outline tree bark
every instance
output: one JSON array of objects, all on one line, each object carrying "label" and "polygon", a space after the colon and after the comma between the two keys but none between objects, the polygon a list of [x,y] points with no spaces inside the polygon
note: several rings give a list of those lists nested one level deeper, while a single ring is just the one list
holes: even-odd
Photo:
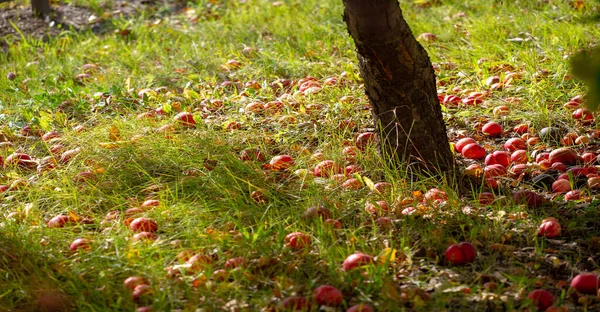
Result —
[{"label": "tree bark", "polygon": [[31,0],[31,4],[34,15],[38,16],[39,17],[44,17],[49,15],[50,13],[50,9],[49,0]]},{"label": "tree bark", "polygon": [[380,150],[385,157],[389,157],[396,166],[399,162],[418,163],[429,170],[449,171],[453,168],[454,159],[450,149],[440,105],[437,96],[435,72],[425,49],[417,42],[403,16],[397,0],[342,0],[345,6],[344,17],[348,30],[356,45],[360,72],[363,79],[366,93],[370,101],[372,113],[381,137],[380,142]]}]

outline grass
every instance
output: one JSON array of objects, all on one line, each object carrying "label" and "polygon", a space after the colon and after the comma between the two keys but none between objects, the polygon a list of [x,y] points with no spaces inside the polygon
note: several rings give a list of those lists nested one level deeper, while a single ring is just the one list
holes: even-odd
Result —
[{"label": "grass", "polygon": [[[566,296],[568,286],[560,285],[580,271],[598,270],[592,260],[599,245],[595,190],[589,190],[590,198],[577,204],[557,201],[534,210],[510,201],[510,191],[530,185],[507,179],[492,205],[480,206],[475,199],[486,188],[474,185],[466,189],[458,182],[425,177],[412,181],[406,168],[390,169],[371,146],[357,155],[362,187],[349,191],[330,179],[305,177],[300,170],[314,168],[320,158],[348,163],[341,149],[354,143],[357,134],[372,126],[356,64],[354,48],[341,19],[342,1],[283,1],[278,7],[268,0],[245,1],[188,1],[186,10],[168,13],[165,7],[148,8],[129,18],[107,17],[101,33],[66,31],[46,42],[30,38],[3,38],[10,46],[0,57],[0,129],[7,142],[0,153],[4,159],[13,152],[26,152],[41,161],[59,143],[67,150],[82,149],[71,161],[43,171],[6,167],[0,174],[0,184],[13,185],[0,202],[0,311],[33,311],[49,305],[42,298],[53,297],[56,305],[68,300],[75,311],[129,311],[149,305],[156,311],[252,311],[274,309],[283,298],[294,295],[308,296],[321,284],[332,284],[344,292],[344,308],[360,302],[369,303],[379,311],[502,311],[532,307],[525,294],[541,286],[571,309],[594,310],[596,302],[581,305]],[[458,93],[451,89],[486,91],[485,80],[510,68],[524,77],[502,91],[493,92],[483,105],[445,108],[450,137],[454,142],[460,133],[473,136],[475,123],[498,119],[506,130],[519,123],[529,123],[532,134],[551,124],[565,125],[581,134],[597,131],[597,125],[579,127],[562,104],[585,91],[582,84],[570,78],[566,56],[597,43],[600,31],[589,19],[599,7],[590,1],[581,9],[574,9],[568,1],[445,1],[426,9],[405,0],[400,4],[414,33],[432,32],[440,40],[423,43],[439,70],[439,93]],[[279,78],[298,80],[309,75],[322,80],[334,76],[344,83],[324,87],[321,92],[285,99],[281,113],[256,115],[243,112],[251,101],[274,102],[282,94],[268,85]],[[159,199],[160,205],[139,214],[158,222],[158,241],[134,243],[124,212],[149,199]],[[371,265],[361,271],[343,272],[342,261],[356,250],[375,256],[388,248],[397,249],[397,260],[387,265]],[[446,247],[457,241],[472,241],[480,252],[474,264],[451,267],[442,257]],[[177,254],[187,252],[209,255],[213,262],[206,269],[172,276],[165,269],[183,265]],[[540,221],[549,216],[557,217],[563,226],[562,241],[549,241],[535,235]],[[122,281],[135,274],[147,278],[153,293],[134,300]],[[301,218],[307,208],[322,205],[343,225],[337,231],[321,221]],[[171,123],[175,110],[192,111],[198,124],[193,128],[177,127],[171,132],[157,129]],[[365,203],[386,200],[392,208],[378,214],[394,221],[390,228],[378,227],[374,217],[365,211]],[[447,192],[450,198],[441,208],[418,204],[423,193],[435,186]],[[311,235],[310,247],[295,252],[283,246],[286,234],[298,231]],[[263,170],[262,165],[280,153],[294,156],[295,166],[284,172]],[[88,220],[60,228],[48,228],[47,221],[60,213]],[[227,270],[229,277],[223,280],[217,276],[228,259],[243,256],[246,266]],[[26,125],[34,132],[59,131],[62,137],[49,141],[21,133]],[[264,161],[242,161],[238,157],[242,150],[257,148],[266,156]],[[370,191],[367,181],[392,183],[391,193],[379,194]],[[112,5],[101,1],[72,1],[99,13]],[[91,239],[91,250],[69,251],[69,244],[77,238]],[[167,116],[141,120],[135,116],[162,107]],[[417,217],[404,217],[400,211],[410,205],[421,208]],[[507,104],[512,112],[506,117],[494,116],[493,108]],[[93,172],[95,178],[82,182],[72,180],[81,171]],[[481,137],[490,150],[501,147],[502,141]],[[211,108],[206,99],[223,100],[222,108]],[[220,85],[227,80],[241,83],[239,88],[225,88]],[[164,92],[151,91],[140,97],[137,91],[165,86]],[[252,199],[254,190],[265,195],[264,203]],[[229,60],[239,60],[239,68],[225,68]],[[521,105],[507,103],[508,97],[520,97]],[[227,130],[232,121],[240,124],[240,130]],[[4,79],[8,72],[16,72],[16,80]],[[486,289],[488,281],[496,283],[497,289]],[[349,128],[339,127],[345,121],[354,123]],[[84,64],[96,64],[97,69],[84,68]],[[254,81],[258,88],[242,87]],[[106,214],[121,214],[111,221]],[[541,70],[549,73],[538,79]]]}]

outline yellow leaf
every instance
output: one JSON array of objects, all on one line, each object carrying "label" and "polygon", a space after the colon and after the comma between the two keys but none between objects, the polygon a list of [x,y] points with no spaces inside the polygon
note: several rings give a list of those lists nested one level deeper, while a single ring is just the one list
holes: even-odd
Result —
[{"label": "yellow leaf", "polygon": [[375,185],[372,180],[371,181],[368,177],[362,176],[363,183],[372,191],[376,191]]},{"label": "yellow leaf", "polygon": [[75,212],[71,211],[69,213],[69,220],[73,222],[77,222],[81,220],[81,219]]},{"label": "yellow leaf", "polygon": [[385,248],[380,252],[378,256],[378,260],[380,263],[384,263],[393,262],[396,260],[396,256],[397,250],[392,248]]},{"label": "yellow leaf", "polygon": [[109,132],[109,140],[115,142],[113,141],[117,141],[121,140],[121,135],[119,131],[115,125],[111,125]]}]

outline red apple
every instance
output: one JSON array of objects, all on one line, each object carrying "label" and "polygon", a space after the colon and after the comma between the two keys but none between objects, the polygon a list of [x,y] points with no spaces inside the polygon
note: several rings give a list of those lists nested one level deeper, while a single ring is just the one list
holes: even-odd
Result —
[{"label": "red apple", "polygon": [[553,238],[559,236],[561,232],[561,226],[557,219],[553,218],[547,218],[542,221],[542,222],[538,230],[538,235],[549,238]]},{"label": "red apple", "polygon": [[564,147],[553,150],[550,154],[548,160],[552,163],[559,162],[563,163],[566,165],[572,165],[576,164],[579,159],[579,157],[575,151],[573,149],[565,147]]},{"label": "red apple", "polygon": [[344,261],[342,266],[344,271],[348,271],[362,266],[374,263],[374,259],[372,256],[357,252],[347,257]]},{"label": "red apple", "polygon": [[142,284],[135,287],[132,293],[134,300],[136,300],[145,295],[147,295],[151,293],[152,292],[152,288],[150,285]]},{"label": "red apple", "polygon": [[335,307],[341,304],[343,300],[343,296],[342,292],[333,286],[329,285],[321,285],[315,289],[313,293],[313,297],[317,304],[327,306]]},{"label": "red apple", "polygon": [[287,234],[285,238],[285,246],[295,250],[302,249],[311,244],[311,237],[301,232],[293,232],[288,234]]},{"label": "red apple", "polygon": [[508,140],[507,140],[503,146],[505,150],[509,152],[513,152],[517,150],[525,150],[527,149],[527,145],[525,141],[523,139],[519,138],[512,138]]},{"label": "red apple", "polygon": [[462,149],[467,145],[473,143],[477,143],[473,138],[467,137],[462,139],[461,139],[455,144],[454,148],[458,153],[462,153]]},{"label": "red apple", "polygon": [[501,135],[502,131],[503,130],[501,125],[495,122],[487,122],[482,128],[482,132],[487,135],[493,137],[497,137]]},{"label": "red apple", "polygon": [[532,191],[526,190],[521,190],[514,193],[513,194],[513,200],[518,204],[522,203],[526,203],[529,207],[535,207],[539,206],[544,203],[542,202],[544,201],[542,197],[536,193]]},{"label": "red apple", "polygon": [[580,190],[572,190],[568,192],[567,192],[564,197],[566,201],[568,201],[579,200],[581,197]]},{"label": "red apple", "polygon": [[279,303],[278,308],[280,308],[276,311],[309,311],[311,306],[310,302],[307,298],[299,296],[291,296],[293,297],[288,297],[284,299]]},{"label": "red apple", "polygon": [[326,219],[324,222],[324,223],[329,225],[335,229],[341,229],[342,227],[342,223],[340,221],[333,219]]},{"label": "red apple", "polygon": [[525,150],[516,150],[516,151],[512,153],[510,158],[513,163],[520,163],[524,164],[528,162],[528,158],[527,151]]},{"label": "red apple", "polygon": [[14,154],[10,154],[5,160],[4,163],[5,165],[16,166],[27,168],[30,168],[38,165],[35,163],[30,155],[23,153],[12,153]]},{"label": "red apple", "polygon": [[476,143],[472,143],[467,145],[462,149],[461,155],[462,154],[465,158],[472,159],[480,159],[485,157],[486,153],[485,149]]},{"label": "red apple", "polygon": [[574,278],[571,283],[571,287],[578,291],[579,293],[592,295],[596,295],[598,292],[599,284],[599,280],[596,274],[592,273],[581,273]]},{"label": "red apple", "polygon": [[59,228],[63,227],[68,223],[71,221],[69,217],[65,215],[57,215],[48,221],[47,225],[52,228]]},{"label": "red apple", "polygon": [[147,280],[144,278],[140,276],[131,276],[127,278],[126,278],[123,284],[125,287],[130,289],[133,290],[138,286],[141,285],[148,284]]},{"label": "red apple", "polygon": [[314,172],[314,176],[317,177],[328,177],[334,174],[335,174],[341,173],[341,168],[337,163],[332,160],[325,160],[318,163],[315,167]]},{"label": "red apple", "polygon": [[554,298],[552,294],[549,292],[545,290],[541,289],[538,289],[534,290],[528,294],[527,298],[533,301],[534,305],[539,309],[537,310],[543,311],[552,306],[554,302]]},{"label": "red apple", "polygon": [[425,193],[424,198],[425,202],[443,201],[447,201],[448,200],[448,196],[446,192],[437,188],[432,188]]},{"label": "red apple", "polygon": [[175,122],[182,125],[186,127],[195,128],[196,124],[196,122],[192,114],[188,112],[181,112],[174,117]]},{"label": "red apple", "polygon": [[274,157],[273,157],[270,162],[271,168],[274,170],[285,170],[289,168],[295,164],[294,160],[291,156],[287,155],[279,155]]},{"label": "red apple", "polygon": [[459,265],[467,263],[466,262],[466,256],[464,252],[458,245],[459,244],[453,244],[446,249],[445,253],[445,257],[447,261],[453,264]]},{"label": "red apple", "polygon": [[73,251],[82,248],[86,250],[90,250],[92,241],[88,239],[82,238],[81,238],[74,240],[70,245],[70,250]]},{"label": "red apple", "polygon": [[468,262],[472,262],[475,260],[476,254],[476,250],[473,244],[472,244],[468,242],[462,242],[458,244],[458,246],[463,252],[465,256],[465,261]]},{"label": "red apple", "polygon": [[529,129],[527,124],[520,124],[512,128],[514,129],[512,130],[518,134],[522,134],[527,133]]},{"label": "red apple", "polygon": [[356,140],[356,147],[360,149],[361,150],[363,150],[368,146],[374,142],[376,137],[374,132],[366,132],[364,133],[359,134]]},{"label": "red apple", "polygon": [[484,169],[484,176],[487,178],[491,178],[496,177],[503,176],[507,175],[507,171],[505,167],[500,164],[491,164],[493,165],[486,166]]},{"label": "red apple", "polygon": [[557,179],[552,185],[552,191],[556,193],[565,193],[571,190],[571,185],[569,181],[570,180],[562,179]]},{"label": "red apple", "polygon": [[328,208],[319,206],[317,207],[310,207],[302,214],[302,218],[305,219],[317,219],[315,218],[327,219],[331,217],[331,212]]},{"label": "red apple", "polygon": [[375,312],[374,307],[373,309],[370,305],[361,303],[362,304],[359,304],[352,306],[345,311],[347,312]]},{"label": "red apple", "polygon": [[155,199],[150,199],[145,201],[141,204],[142,209],[143,208],[146,208],[159,206],[160,202],[159,200]]},{"label": "red apple", "polygon": [[584,124],[590,124],[595,119],[591,110],[587,108],[578,108],[572,113],[572,117],[576,120],[581,122]]},{"label": "red apple", "polygon": [[551,169],[559,171],[565,171],[567,168],[567,166],[561,162],[556,162],[551,164]]},{"label": "red apple", "polygon": [[581,155],[581,160],[587,165],[591,165],[596,162],[597,157],[594,153],[588,152],[585,153]]},{"label": "red apple", "polygon": [[507,152],[501,151],[494,151],[486,156],[484,162],[486,166],[492,165],[495,164],[499,164],[505,167],[509,166],[511,161],[511,157]]},{"label": "red apple", "polygon": [[61,135],[62,134],[56,131],[51,131],[46,133],[42,136],[42,140],[44,141],[48,141],[54,138],[60,137]]},{"label": "red apple", "polygon": [[140,218],[135,219],[131,222],[129,226],[131,231],[138,232],[155,232],[158,230],[158,226],[156,222],[153,220],[144,217],[140,217]]}]

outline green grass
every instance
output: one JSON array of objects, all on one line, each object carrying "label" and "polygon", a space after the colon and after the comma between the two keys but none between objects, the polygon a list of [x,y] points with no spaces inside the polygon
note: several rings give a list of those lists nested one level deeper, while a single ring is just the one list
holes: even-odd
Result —
[{"label": "green grass", "polygon": [[[340,310],[360,302],[369,303],[379,311],[504,311],[532,306],[523,296],[538,286],[550,290],[558,300],[568,287],[557,286],[557,282],[598,267],[587,261],[599,248],[594,239],[598,232],[596,200],[580,206],[560,201],[533,210],[511,202],[510,191],[527,184],[511,185],[508,178],[493,204],[481,207],[474,198],[486,188],[465,183],[459,178],[446,181],[423,176],[412,182],[406,168],[390,169],[372,146],[358,154],[356,162],[363,170],[356,177],[392,183],[392,193],[383,195],[371,192],[364,179],[361,189],[349,191],[330,179],[303,177],[293,171],[313,168],[319,161],[312,155],[317,152],[341,164],[348,164],[341,149],[353,144],[357,134],[373,126],[356,64],[354,48],[343,23],[341,1],[283,1],[279,7],[266,0],[243,1],[189,1],[186,11],[170,12],[164,7],[147,8],[131,18],[107,17],[101,33],[66,31],[46,42],[30,38],[1,38],[10,45],[0,56],[0,133],[13,144],[0,150],[3,159],[14,152],[26,152],[38,160],[51,155],[50,147],[56,144],[82,151],[70,161],[43,172],[7,167],[0,172],[0,184],[21,184],[0,195],[0,311],[29,311],[41,309],[37,298],[53,289],[62,291],[76,311],[130,311],[150,304],[157,311],[216,311],[225,310],[256,311],[275,307],[283,298],[294,295],[308,296],[321,284],[333,284],[343,292],[345,301]],[[529,123],[533,133],[550,124],[563,124],[582,134],[598,128],[577,126],[561,104],[585,92],[583,84],[570,78],[567,56],[599,42],[600,30],[590,19],[600,6],[590,1],[579,11],[564,1],[443,1],[438,5],[423,9],[409,1],[401,1],[404,15],[416,35],[427,31],[436,34],[440,40],[424,44],[434,64],[439,65],[439,93],[453,93],[453,88],[483,92],[488,76],[506,74],[493,68],[510,67],[524,77],[502,91],[493,92],[482,105],[465,108],[447,107],[446,116],[452,142],[460,131],[472,136],[475,123],[498,119],[507,130],[518,123]],[[309,75],[321,80],[336,76],[343,84],[325,87],[320,92],[285,101],[281,114],[251,115],[242,110],[253,101],[272,102],[282,95],[268,85],[279,78],[298,80]],[[133,242],[123,213],[149,199],[160,199],[160,205],[138,215],[156,220],[159,228],[156,242]],[[343,272],[342,261],[356,250],[375,256],[390,246],[404,255],[390,265],[372,265],[361,271]],[[198,125],[192,129],[178,127],[172,132],[158,132],[159,127],[172,123],[172,114],[154,119],[138,119],[136,115],[161,107],[169,113],[179,108],[193,113]],[[445,247],[457,241],[472,241],[480,251],[474,264],[455,267],[444,262]],[[170,277],[165,268],[184,264],[176,257],[182,250],[209,255],[213,263],[204,270]],[[564,228],[560,244],[535,236],[540,221],[550,215],[559,219]],[[300,217],[308,207],[325,205],[344,226],[336,231],[320,220],[310,221]],[[394,220],[390,229],[380,229],[364,208],[367,201],[386,200],[392,208],[380,214]],[[121,283],[133,274],[147,278],[154,292],[136,301]],[[444,206],[420,205],[415,193],[435,187],[445,190],[450,198]],[[284,237],[295,230],[310,234],[311,246],[296,252],[284,247]],[[283,172],[263,170],[262,165],[280,153],[294,156],[295,166]],[[45,223],[55,215],[71,213],[90,221],[61,228],[49,228]],[[212,276],[233,257],[244,257],[247,266],[229,271],[229,278],[223,281]],[[56,129],[63,136],[50,142],[20,134],[24,125],[42,133]],[[260,148],[265,161],[241,161],[237,155],[246,148]],[[91,251],[69,252],[69,244],[76,238],[92,239]],[[220,84],[225,81],[258,82],[260,89],[224,88]],[[101,1],[71,1],[98,13],[112,5]],[[511,110],[509,117],[494,117],[492,108],[507,104]],[[423,215],[405,218],[400,211],[408,206],[418,206]],[[95,172],[93,180],[78,183],[72,179],[80,171]],[[84,72],[84,64],[98,65],[84,82],[73,77]],[[211,111],[206,107],[205,99],[223,100],[222,108]],[[482,138],[488,149],[501,149],[502,141]],[[150,92],[140,98],[138,90],[165,86],[167,92]],[[586,309],[567,296],[563,301],[570,309]],[[259,190],[267,197],[264,203],[253,201],[251,193]],[[239,68],[229,70],[223,67],[232,58],[242,63]],[[121,214],[116,220],[103,220],[111,210]],[[240,130],[226,130],[232,120],[241,124]],[[492,280],[498,289],[487,291],[484,284]],[[205,168],[205,160],[216,161],[213,171]],[[520,97],[521,104],[508,104],[508,97]],[[540,70],[550,71],[546,77],[535,79]],[[7,72],[16,72],[16,80],[5,79]],[[354,126],[341,128],[341,121],[352,121]],[[311,104],[319,104],[320,110],[311,111]],[[595,151],[595,142],[584,149]]]}]

